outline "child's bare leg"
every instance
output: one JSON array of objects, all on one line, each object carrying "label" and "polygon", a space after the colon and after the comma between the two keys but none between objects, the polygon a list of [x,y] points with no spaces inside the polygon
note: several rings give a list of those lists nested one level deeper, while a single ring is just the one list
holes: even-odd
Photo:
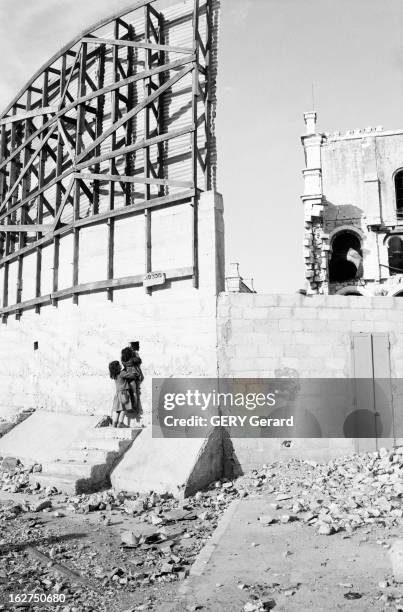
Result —
[{"label": "child's bare leg", "polygon": [[118,426],[124,425],[125,414],[126,414],[124,410],[122,410],[119,414],[118,422]]}]

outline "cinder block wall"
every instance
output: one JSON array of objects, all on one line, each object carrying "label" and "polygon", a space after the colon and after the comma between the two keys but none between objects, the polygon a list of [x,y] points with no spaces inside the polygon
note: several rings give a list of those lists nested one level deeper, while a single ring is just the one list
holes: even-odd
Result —
[{"label": "cinder block wall", "polygon": [[390,333],[392,377],[403,377],[403,299],[387,297],[329,296],[273,295],[221,294],[218,305],[219,361],[220,376],[255,377],[280,377],[289,374],[305,378],[317,378],[349,377],[353,375],[351,356],[351,335],[355,332],[386,332]]},{"label": "cinder block wall", "polygon": [[[352,333],[389,333],[390,345],[391,373],[393,378],[403,377],[403,299],[387,297],[328,296],[274,295],[223,294],[219,297],[217,322],[218,328],[219,373],[221,377],[254,377],[349,378],[353,376],[353,361],[351,345]],[[364,441],[336,439],[325,440],[303,439],[293,441],[290,447],[283,445],[283,440],[232,438],[233,461],[241,470],[251,469],[271,460],[293,456],[300,456],[321,460],[376,446],[374,442],[364,445]],[[403,398],[398,398],[397,411]]]}]

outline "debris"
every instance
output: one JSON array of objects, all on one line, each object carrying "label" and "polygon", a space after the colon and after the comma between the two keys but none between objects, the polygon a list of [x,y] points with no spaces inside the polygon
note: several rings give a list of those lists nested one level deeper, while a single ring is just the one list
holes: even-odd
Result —
[{"label": "debris", "polygon": [[268,525],[272,524],[276,522],[275,518],[269,515],[264,515],[259,517],[259,521],[264,525]]},{"label": "debris", "polygon": [[196,518],[196,515],[194,511],[188,510],[178,509],[174,509],[163,514],[165,520],[170,522],[177,521],[188,520],[192,520]]},{"label": "debris", "polygon": [[324,524],[320,524],[318,532],[319,535],[325,535],[327,536],[332,534],[333,533],[333,529],[332,526],[326,523],[322,523]]},{"label": "debris", "polygon": [[284,501],[292,499],[293,496],[289,494],[279,494],[276,496],[276,500],[279,501]]},{"label": "debris", "polygon": [[357,600],[361,598],[362,598],[362,594],[361,594],[357,592],[348,592],[344,594],[344,598],[348,600]]},{"label": "debris", "polygon": [[130,531],[126,531],[122,533],[121,534],[121,541],[124,546],[129,547],[136,547],[139,545],[140,541],[141,538]]},{"label": "debris", "polygon": [[46,500],[39,501],[35,503],[31,504],[31,511],[34,512],[39,512],[48,508],[52,508],[52,502],[48,499],[44,499]]}]

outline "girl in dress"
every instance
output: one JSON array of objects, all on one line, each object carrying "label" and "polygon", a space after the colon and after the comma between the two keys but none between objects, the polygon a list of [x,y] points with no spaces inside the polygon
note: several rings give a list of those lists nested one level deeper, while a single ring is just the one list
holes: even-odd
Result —
[{"label": "girl in dress", "polygon": [[124,421],[128,411],[131,409],[130,384],[131,381],[135,380],[136,376],[134,373],[123,371],[119,361],[114,361],[109,364],[109,370],[110,378],[115,381],[116,391],[113,402],[112,415],[112,427],[125,427]]}]

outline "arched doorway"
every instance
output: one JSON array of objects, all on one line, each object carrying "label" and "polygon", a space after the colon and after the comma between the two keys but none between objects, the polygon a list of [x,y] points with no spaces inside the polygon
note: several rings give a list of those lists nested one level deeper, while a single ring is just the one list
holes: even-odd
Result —
[{"label": "arched doorway", "polygon": [[331,258],[329,264],[329,282],[344,282],[363,277],[362,276],[363,271],[362,266],[362,255],[361,240],[354,232],[347,230],[343,230],[335,235],[332,244]]},{"label": "arched doorway", "polygon": [[388,250],[388,259],[389,271],[390,275],[403,274],[403,239],[399,236],[391,236],[387,242]]}]

